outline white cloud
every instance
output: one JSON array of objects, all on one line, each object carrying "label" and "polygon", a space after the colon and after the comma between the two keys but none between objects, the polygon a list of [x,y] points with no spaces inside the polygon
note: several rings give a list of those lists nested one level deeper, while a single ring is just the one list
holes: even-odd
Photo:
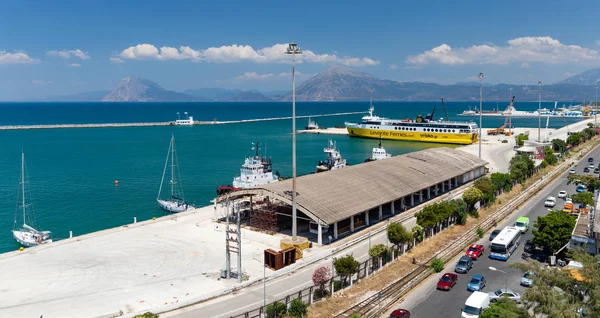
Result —
[{"label": "white cloud", "polygon": [[19,52],[13,53],[9,53],[5,51],[0,51],[0,64],[30,64],[35,63],[38,61],[34,59],[30,57],[25,53]]},{"label": "white cloud", "polygon": [[[245,72],[244,74],[236,77],[232,79],[222,80],[217,80],[217,82],[229,82],[250,81],[265,80],[272,79],[287,78],[291,78],[292,74],[291,72],[273,73],[263,73],[263,74],[255,72]],[[300,79],[304,79],[312,76],[315,74],[307,74],[299,72],[296,72],[296,76],[297,80]]]},{"label": "white cloud", "polygon": [[[124,60],[128,59],[133,60],[189,60],[195,62],[205,61],[211,63],[230,63],[243,62],[266,63],[287,63],[291,62],[291,57],[285,53],[288,46],[287,44],[276,44],[272,46],[256,50],[248,45],[233,45],[217,47],[212,47],[201,50],[194,50],[188,46],[172,47],[162,47],[159,49],[153,45],[149,44],[139,44],[125,49],[119,53],[119,57]],[[302,54],[296,56],[298,62],[327,63],[338,63],[351,66],[369,66],[378,64],[380,62],[369,58],[343,57],[339,57],[335,54],[317,54],[309,50],[304,50]]]},{"label": "white cloud", "polygon": [[443,44],[421,54],[410,56],[406,59],[406,63],[413,65],[422,65],[435,63],[448,65],[471,64],[498,64],[502,65],[514,62],[519,62],[523,65],[528,65],[533,62],[538,63],[563,64],[572,63],[588,63],[592,64],[600,61],[600,53],[595,50],[575,45],[567,45],[547,36],[545,37],[522,37],[509,40],[505,46],[487,45],[475,45],[465,48],[452,49],[449,45]]},{"label": "white cloud", "polygon": [[124,63],[124,62],[121,58],[115,57],[111,57],[109,60],[110,62],[115,63]]},{"label": "white cloud", "polygon": [[394,70],[398,68],[397,65],[393,64],[390,64],[389,66],[389,70],[390,69]]},{"label": "white cloud", "polygon": [[75,49],[73,50],[59,50],[61,51],[56,50],[48,51],[47,54],[51,56],[56,56],[68,59],[72,57],[76,57],[85,60],[89,59],[91,57],[86,53],[84,52],[79,49]]},{"label": "white cloud", "polygon": [[81,65],[77,63],[72,63],[67,66],[71,67],[81,67]]}]

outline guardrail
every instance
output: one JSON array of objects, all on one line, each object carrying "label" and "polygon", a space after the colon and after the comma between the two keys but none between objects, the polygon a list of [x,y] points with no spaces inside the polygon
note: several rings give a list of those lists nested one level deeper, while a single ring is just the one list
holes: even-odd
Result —
[{"label": "guardrail", "polygon": [[[346,317],[356,312],[363,317],[376,317],[389,305],[394,303],[404,296],[413,288],[422,281],[434,273],[430,268],[421,266],[416,268],[409,273],[384,288],[378,293],[371,296],[336,316],[337,317]],[[544,177],[532,184],[523,192],[497,211],[477,225],[486,231],[495,226],[500,221],[509,215],[519,206],[553,180],[567,169],[573,164],[574,160],[570,159],[563,162]],[[437,253],[422,265],[427,265],[433,258],[439,258],[446,263],[463,250],[465,246],[479,238],[476,232],[477,227],[474,227],[460,237],[449,244],[447,248]],[[582,149],[582,153],[587,153],[597,145],[593,145]]]}]

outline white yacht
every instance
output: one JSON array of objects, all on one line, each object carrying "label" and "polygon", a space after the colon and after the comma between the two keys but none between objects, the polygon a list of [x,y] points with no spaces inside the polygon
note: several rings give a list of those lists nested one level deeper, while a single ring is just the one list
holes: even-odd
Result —
[{"label": "white yacht", "polygon": [[[162,209],[172,213],[183,212],[194,208],[194,206],[185,201],[182,185],[176,180],[180,179],[180,173],[178,167],[178,162],[175,150],[174,136],[172,136],[167,155],[157,199],[157,201]],[[170,162],[170,168],[171,166],[169,186],[170,184],[170,197],[166,199],[161,199],[161,194],[166,173]]]}]

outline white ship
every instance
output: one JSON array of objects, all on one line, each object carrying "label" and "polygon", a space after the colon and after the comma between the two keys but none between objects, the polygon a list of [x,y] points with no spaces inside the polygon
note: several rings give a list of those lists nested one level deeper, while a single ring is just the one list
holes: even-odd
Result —
[{"label": "white ship", "polygon": [[178,114],[178,119],[175,121],[175,125],[194,125],[194,123],[193,116],[189,116],[187,112],[184,112],[185,118],[186,119],[181,119],[179,116],[180,115],[178,111],[177,116]]},{"label": "white ship", "polygon": [[279,173],[277,172],[273,174],[272,169],[272,165],[270,157],[266,162],[264,157],[259,157],[260,146],[259,141],[253,144],[252,150],[255,150],[255,156],[246,158],[245,161],[240,170],[240,176],[233,179],[233,188],[242,189],[252,188],[267,184],[273,183],[279,181]]},{"label": "white ship", "polygon": [[347,167],[346,159],[342,159],[341,155],[336,147],[336,143],[329,139],[329,143],[328,147],[324,148],[323,150],[327,155],[326,160],[320,160],[316,168],[316,172],[322,172],[331,170],[335,170]]},{"label": "white ship", "polygon": [[309,117],[307,127],[306,125],[305,130],[313,130],[320,129],[320,128],[315,121],[313,121]]},{"label": "white ship", "polygon": [[392,156],[392,155],[386,152],[385,148],[382,147],[382,142],[380,138],[378,147],[373,148],[371,157],[367,158],[365,162],[380,160],[393,157]]}]

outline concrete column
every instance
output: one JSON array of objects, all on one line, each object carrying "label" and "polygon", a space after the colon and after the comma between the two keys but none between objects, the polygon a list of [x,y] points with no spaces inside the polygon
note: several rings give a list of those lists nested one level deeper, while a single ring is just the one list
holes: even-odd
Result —
[{"label": "concrete column", "polygon": [[445,183],[446,183],[445,179],[442,183],[442,193],[445,193],[446,189],[445,191]]},{"label": "concrete column", "polygon": [[419,191],[419,203],[422,203],[423,201],[423,190]]},{"label": "concrete column", "polygon": [[414,194],[411,194],[411,207],[414,207]]},{"label": "concrete column", "polygon": [[352,233],[354,230],[354,216],[351,216],[350,219],[350,229]]},{"label": "concrete column", "polygon": [[366,226],[369,226],[370,224],[369,215],[370,210],[368,210],[364,212],[365,214],[365,222]]},{"label": "concrete column", "polygon": [[322,246],[323,245],[322,240],[322,227],[320,222],[318,222],[318,235],[317,233],[318,237],[318,245]]},{"label": "concrete column", "polygon": [[[383,218],[383,214],[382,205],[380,205],[379,208],[379,217],[378,219],[380,222]],[[392,202],[392,207],[393,205],[393,200]]]},{"label": "concrete column", "polygon": [[435,195],[438,196],[439,194],[439,190],[440,188],[438,184],[436,184],[435,187]]},{"label": "concrete column", "polygon": [[338,222],[335,222],[334,225],[334,239],[336,239],[337,241],[338,237]]},{"label": "concrete column", "polygon": [[[395,213],[395,201],[392,201],[391,204],[391,214],[394,215]],[[404,198],[402,198],[402,203],[404,200]]]},{"label": "concrete column", "polygon": [[431,187],[428,187],[427,190],[427,199],[430,199],[431,197]]}]

